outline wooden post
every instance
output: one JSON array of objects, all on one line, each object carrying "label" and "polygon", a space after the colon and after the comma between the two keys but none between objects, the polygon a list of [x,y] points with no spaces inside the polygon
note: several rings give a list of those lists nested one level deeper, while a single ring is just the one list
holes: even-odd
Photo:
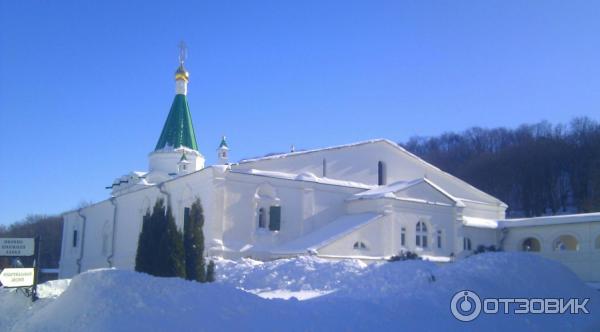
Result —
[{"label": "wooden post", "polygon": [[35,237],[34,254],[34,283],[32,287],[32,295],[31,293],[32,302],[34,302],[39,299],[38,298],[37,291],[37,287],[40,270],[39,265],[40,267],[40,246],[41,238],[39,235]]}]

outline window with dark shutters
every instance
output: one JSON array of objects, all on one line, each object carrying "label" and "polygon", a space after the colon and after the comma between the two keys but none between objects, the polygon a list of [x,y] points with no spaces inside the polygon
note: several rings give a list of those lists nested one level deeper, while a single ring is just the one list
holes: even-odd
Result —
[{"label": "window with dark shutters", "polygon": [[281,207],[279,206],[271,206],[269,212],[269,229],[272,231],[278,231],[280,230],[281,218]]},{"label": "window with dark shutters", "polygon": [[73,231],[73,236],[72,245],[73,247],[77,247],[78,237],[78,231],[76,230]]}]

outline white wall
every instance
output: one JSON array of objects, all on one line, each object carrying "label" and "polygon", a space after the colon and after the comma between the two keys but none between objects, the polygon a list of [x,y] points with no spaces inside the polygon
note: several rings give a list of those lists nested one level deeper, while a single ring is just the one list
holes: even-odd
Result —
[{"label": "white wall", "polygon": [[[137,244],[143,221],[143,215],[153,207],[158,198],[168,199],[176,224],[181,231],[183,229],[184,209],[191,206],[196,198],[200,198],[203,207],[205,221],[204,232],[207,239],[220,238],[219,230],[217,216],[213,198],[213,168],[205,168],[204,170],[187,175],[165,182],[160,186],[155,186],[129,194],[117,197],[118,212],[116,226],[114,266],[119,268],[134,269],[135,265],[135,257],[137,250]],[[213,245],[212,241],[206,241],[207,251]],[[169,195],[162,193],[166,191]]]},{"label": "white wall", "polygon": [[[379,258],[393,255],[394,253],[391,249],[389,236],[393,220],[388,216],[384,216],[375,220],[355,231],[342,237],[318,250],[319,256],[326,257],[375,257]],[[361,249],[355,249],[354,244],[359,241],[365,244],[367,248]]]},{"label": "white wall", "polygon": [[[345,199],[361,189],[351,188],[322,184],[305,181],[288,180],[249,174],[235,173],[226,173],[225,190],[223,234],[223,241],[232,250],[238,251],[248,245],[254,246],[254,250],[269,249],[308,233],[341,216],[345,213]],[[281,231],[275,232],[258,228],[258,208],[264,203],[265,208],[271,205],[281,205]]]},{"label": "white wall", "polygon": [[[366,239],[370,242],[379,241],[385,244],[385,255],[393,255],[398,253],[402,250],[416,252],[422,255],[449,256],[455,252],[455,243],[457,220],[456,207],[404,201],[386,198],[381,199],[355,200],[348,204],[348,213],[379,212],[386,215],[386,223],[382,230],[382,237]],[[416,226],[419,221],[423,221],[427,226],[428,247],[424,248],[416,247]],[[442,231],[442,248],[437,247],[437,230]],[[401,246],[401,234],[403,226],[405,230],[405,246]]]},{"label": "white wall", "polygon": [[[68,278],[78,273],[78,268],[77,261],[81,253],[81,240],[80,242],[83,221],[76,212],[70,212],[63,215],[63,229],[61,249],[61,257],[59,265],[59,278]],[[78,236],[77,244],[73,247],[73,232],[77,230]]]},{"label": "white wall", "polygon": [[[499,248],[499,230],[490,228],[478,228],[465,226],[463,230],[463,236],[469,238],[471,241],[471,250],[466,250],[463,254],[463,256],[466,256],[477,250],[478,246],[482,245],[488,247],[492,245],[496,248]],[[461,248],[463,247],[463,237],[457,239]]]},{"label": "white wall", "polygon": [[463,211],[463,214],[473,217],[480,218],[495,220],[500,220],[505,218],[506,207],[502,206],[493,205],[466,201],[465,204],[466,205]]},{"label": "white wall", "polygon": [[148,211],[151,211],[157,199],[162,196],[155,187],[153,187],[116,197],[115,203],[117,207],[115,226],[114,256],[111,258],[112,266],[123,269],[134,269],[135,265],[135,257],[137,250],[137,244],[142,225],[143,217]]},{"label": "white wall", "polygon": [[[545,257],[556,260],[562,263],[573,270],[582,280],[589,281],[600,282],[600,248],[596,244],[600,236],[600,222],[586,222],[582,223],[560,224],[538,226],[518,227],[513,227],[509,228],[504,244],[505,251],[522,251],[522,245],[524,240],[529,237],[533,237],[539,240],[541,245],[541,251],[534,254],[539,254]],[[579,246],[579,251],[562,251],[554,250],[553,245],[555,240],[563,234],[572,235],[578,240]]]},{"label": "white wall", "polygon": [[378,176],[378,162],[382,161],[386,164],[387,180],[388,184],[398,181],[406,181],[426,177],[456,197],[488,202],[495,204],[499,201],[462,181],[442,171],[395,146],[385,141],[377,141],[370,143],[354,145],[305,153],[292,154],[284,158],[261,159],[231,166],[235,169],[255,169],[295,173],[310,172],[322,177],[322,168],[323,160],[327,159],[327,178],[354,181],[377,186]]},{"label": "white wall", "polygon": [[[158,186],[152,186],[115,197],[112,202],[116,205],[116,212],[111,200],[106,200],[85,208],[81,209],[80,213],[86,217],[84,228],[83,218],[79,216],[78,211],[66,213],[64,217],[63,241],[60,268],[60,277],[70,277],[78,272],[90,269],[112,266],[124,269],[134,269],[138,238],[141,231],[143,216],[151,210],[158,198],[168,199],[160,190]],[[202,171],[187,175],[164,183],[162,189],[170,194],[170,203],[178,228],[183,229],[183,212],[185,207],[190,207],[196,197],[201,198],[204,209],[205,223],[204,230],[206,235],[215,238],[221,237],[219,230],[220,224],[216,217],[213,195],[213,169],[209,168]],[[73,230],[77,230],[79,239],[76,247],[71,246]],[[80,262],[81,269],[77,263],[82,251],[83,244],[83,256]]]}]

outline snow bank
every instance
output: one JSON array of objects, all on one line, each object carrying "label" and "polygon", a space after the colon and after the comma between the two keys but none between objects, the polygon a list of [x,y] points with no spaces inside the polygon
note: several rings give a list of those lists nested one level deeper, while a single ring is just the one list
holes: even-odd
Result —
[{"label": "snow bank", "polygon": [[[525,253],[486,253],[440,267],[427,261],[411,261],[365,265],[357,261],[331,262],[309,256],[264,263],[250,260],[235,262],[224,260],[217,261],[219,283],[201,284],[174,278],[157,278],[129,271],[113,270],[95,270],[76,276],[60,296],[56,296],[67,284],[63,281],[46,285],[45,297],[31,306],[23,296],[12,291],[0,290],[0,331],[213,331],[232,330],[255,331],[329,331],[336,330],[369,331],[425,330],[448,331],[463,329],[478,331],[600,331],[600,293],[585,285],[570,271],[558,263]],[[449,306],[452,296],[463,288],[474,291],[482,297],[545,297],[590,298],[588,315],[482,315],[470,323],[459,322],[451,314]],[[304,301],[260,298],[252,293],[279,294],[293,292],[327,294]]]},{"label": "snow bank", "polygon": [[336,262],[310,256],[303,256],[295,258],[278,260],[270,262],[262,262],[249,259],[244,259],[239,262],[221,259],[216,261],[217,269],[219,276],[218,282],[233,286],[267,298],[284,298],[295,297],[299,299],[305,299],[329,293],[340,288],[344,282],[348,282],[357,277],[366,269],[367,265],[357,260],[345,260]]}]

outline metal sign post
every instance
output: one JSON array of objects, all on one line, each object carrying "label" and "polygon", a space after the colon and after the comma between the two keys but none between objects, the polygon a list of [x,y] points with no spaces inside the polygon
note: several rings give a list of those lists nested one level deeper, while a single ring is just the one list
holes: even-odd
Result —
[{"label": "metal sign post", "polygon": [[37,287],[39,275],[40,255],[40,235],[34,238],[0,238],[0,257],[26,257],[33,256],[33,267],[27,268],[21,267],[5,268],[0,273],[0,283],[6,288],[30,288],[30,291],[26,293],[31,296],[32,302],[38,300]]}]

